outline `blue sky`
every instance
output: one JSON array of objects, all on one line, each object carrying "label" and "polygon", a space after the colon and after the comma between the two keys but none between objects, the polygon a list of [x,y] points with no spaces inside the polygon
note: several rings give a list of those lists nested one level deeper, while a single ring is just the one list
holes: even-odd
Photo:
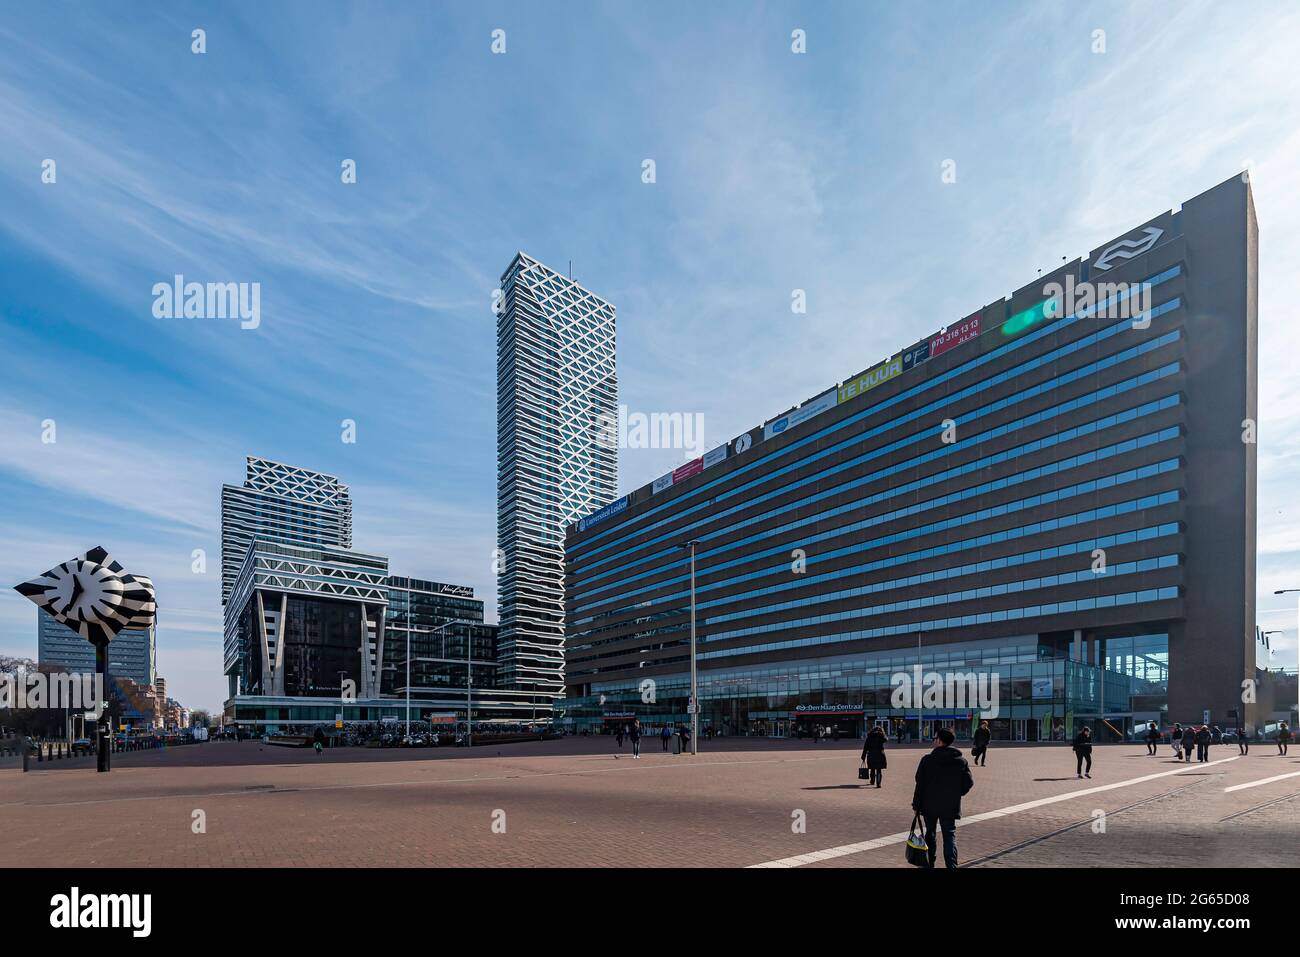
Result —
[{"label": "blue sky", "polygon": [[[1300,6],[1290,3],[878,3],[461,4],[265,2],[7,5],[0,25],[0,580],[13,583],[97,543],[159,585],[159,670],[185,704],[220,706],[219,493],[251,453],[335,473],[353,487],[356,548],[390,556],[393,572],[474,585],[495,618],[495,344],[490,292],[517,248],[565,271],[618,306],[620,399],[634,411],[702,412],[708,445],[731,437],[1138,223],[1250,167],[1261,229],[1259,622],[1285,631],[1283,657],[1295,663],[1296,606],[1271,591],[1300,585],[1300,522],[1294,505],[1300,437],[1294,304],[1300,297]],[[254,331],[223,320],[154,319],[152,287],[179,272],[196,281],[260,282],[262,322]],[[17,593],[0,589],[0,653],[35,655],[35,609]],[[622,490],[638,487],[681,461],[681,451],[626,450],[619,465]],[[807,290],[808,314],[791,314],[791,290]],[[356,420],[357,443],[340,442],[341,420]],[[793,29],[807,31],[807,54],[790,52]],[[357,183],[340,183],[342,160],[356,160]],[[42,160],[57,161],[57,183],[41,183]],[[490,52],[492,30],[506,30],[506,54]],[[207,53],[191,53],[193,29],[206,30]],[[207,574],[190,570],[195,548],[207,550]],[[40,442],[44,419],[56,420],[57,442]],[[641,182],[645,158],[655,159],[657,182]],[[947,159],[956,161],[956,183],[940,181]]]}]

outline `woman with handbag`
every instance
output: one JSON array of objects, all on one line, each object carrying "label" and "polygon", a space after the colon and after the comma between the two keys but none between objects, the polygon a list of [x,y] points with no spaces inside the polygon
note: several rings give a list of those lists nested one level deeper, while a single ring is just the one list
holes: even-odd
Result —
[{"label": "woman with handbag", "polygon": [[976,766],[986,766],[988,745],[991,738],[991,731],[987,720],[982,720],[973,735],[973,746],[971,755]]},{"label": "woman with handbag", "polygon": [[[1090,727],[1084,726],[1075,737],[1073,747],[1077,760],[1076,765],[1077,777],[1091,777],[1090,773],[1092,764],[1092,736]],[[1086,773],[1084,769],[1085,760],[1087,768]]]},{"label": "woman with handbag", "polygon": [[868,782],[880,789],[882,782],[882,772],[887,766],[887,760],[885,754],[885,747],[887,739],[883,729],[876,725],[866,736],[862,753],[861,760],[866,763],[868,774]]}]

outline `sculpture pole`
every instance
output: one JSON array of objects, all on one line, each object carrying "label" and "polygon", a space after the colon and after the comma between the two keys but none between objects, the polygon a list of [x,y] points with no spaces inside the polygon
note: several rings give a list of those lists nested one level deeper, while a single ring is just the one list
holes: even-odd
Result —
[{"label": "sculpture pole", "polygon": [[[110,772],[110,752],[111,720],[108,716],[107,697],[107,642],[95,642],[97,689],[96,711],[97,715],[96,728],[97,772]],[[104,734],[106,722],[108,726],[108,734]]]}]

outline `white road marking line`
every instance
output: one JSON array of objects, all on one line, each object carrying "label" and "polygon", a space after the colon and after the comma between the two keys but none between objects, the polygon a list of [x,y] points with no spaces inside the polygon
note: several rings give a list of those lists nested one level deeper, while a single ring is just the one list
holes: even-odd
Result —
[{"label": "white road marking line", "polygon": [[[1240,755],[1204,763],[1191,764],[1175,770],[1155,773],[1119,782],[1087,788],[990,811],[963,817],[956,822],[959,827],[1005,816],[1040,807],[1183,773],[1194,768],[1202,768],[1237,760]],[[796,867],[819,860],[841,857],[877,848],[905,842],[909,832],[899,832],[894,834],[867,841],[757,864],[749,866],[756,868],[773,868]]]},{"label": "white road marking line", "polygon": [[1224,789],[1224,793],[1229,793],[1259,786],[1294,777],[1300,776],[1300,771],[1297,771],[1228,787]]}]

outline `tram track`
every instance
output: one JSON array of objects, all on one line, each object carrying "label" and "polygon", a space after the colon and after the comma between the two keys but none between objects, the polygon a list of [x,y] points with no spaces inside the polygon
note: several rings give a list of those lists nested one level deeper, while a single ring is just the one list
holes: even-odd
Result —
[{"label": "tram track", "polygon": [[1235,813],[1221,819],[1216,823],[1225,823],[1266,809],[1295,799],[1300,798],[1300,789],[1287,795],[1273,799]]},{"label": "tram track", "polygon": [[[1090,816],[1056,829],[1048,833],[1021,841],[992,853],[961,864],[959,868],[969,868],[1019,852],[1080,828],[1093,825],[1095,819]],[[1207,785],[1207,781],[1200,780],[1187,783],[1173,789],[1128,804],[1114,810],[1105,812],[1107,818],[1140,808],[1175,796],[1192,789],[1203,788]]]}]

